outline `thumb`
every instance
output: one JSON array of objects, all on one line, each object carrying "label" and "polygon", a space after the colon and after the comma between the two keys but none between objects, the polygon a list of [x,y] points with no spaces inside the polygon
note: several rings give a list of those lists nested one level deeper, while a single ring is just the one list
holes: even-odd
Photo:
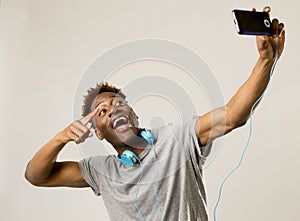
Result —
[{"label": "thumb", "polygon": [[267,36],[262,35],[264,36],[256,36],[256,40],[257,44],[259,50],[263,50],[268,48],[269,44],[269,37]]}]

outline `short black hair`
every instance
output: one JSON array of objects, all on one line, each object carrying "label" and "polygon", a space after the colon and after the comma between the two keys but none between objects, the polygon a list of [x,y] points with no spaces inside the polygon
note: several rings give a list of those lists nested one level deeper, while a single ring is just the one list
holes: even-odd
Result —
[{"label": "short black hair", "polygon": [[126,99],[126,95],[121,91],[121,89],[107,83],[107,82],[104,82],[96,84],[96,87],[91,88],[87,90],[87,95],[84,96],[82,110],[82,116],[84,117],[89,114],[92,110],[91,111],[91,106],[93,102],[97,95],[98,95],[105,92],[110,92],[118,94],[121,97],[125,100]]}]

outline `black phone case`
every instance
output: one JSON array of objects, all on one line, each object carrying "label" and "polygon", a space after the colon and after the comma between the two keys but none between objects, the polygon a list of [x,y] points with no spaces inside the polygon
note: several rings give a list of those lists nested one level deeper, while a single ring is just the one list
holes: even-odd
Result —
[{"label": "black phone case", "polygon": [[234,9],[236,10],[232,10],[232,13],[235,25],[239,34],[248,35],[266,35],[271,36],[272,34],[271,23],[268,12],[258,12],[241,10]]}]

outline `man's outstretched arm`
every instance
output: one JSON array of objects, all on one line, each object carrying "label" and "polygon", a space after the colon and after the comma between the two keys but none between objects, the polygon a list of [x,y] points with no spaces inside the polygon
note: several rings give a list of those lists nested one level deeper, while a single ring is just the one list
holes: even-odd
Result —
[{"label": "man's outstretched arm", "polygon": [[87,124],[98,111],[98,109],[96,109],[85,117],[79,120],[75,121],[59,133],[40,149],[33,157],[28,164],[26,168],[25,174],[25,178],[32,184],[38,186],[43,186],[50,187],[57,186],[80,187],[88,187],[88,185],[83,178],[79,167],[78,162],[56,162],[57,156],[67,143],[73,141],[78,144],[84,141],[87,137],[92,136],[92,132],[86,127]]},{"label": "man's outstretched arm", "polygon": [[[275,59],[276,47],[276,37],[278,37],[278,59],[283,51],[285,39],[284,23],[279,23],[277,19],[273,19],[272,24],[272,30],[273,36],[257,36],[256,41],[259,54],[258,60],[250,76],[247,80],[225,106],[216,109],[200,117],[197,121],[195,128],[196,134],[198,135],[201,145],[205,145],[209,142],[245,124],[249,117],[251,108],[266,88],[270,78],[270,71]],[[263,11],[270,12],[270,8],[266,7]]]}]

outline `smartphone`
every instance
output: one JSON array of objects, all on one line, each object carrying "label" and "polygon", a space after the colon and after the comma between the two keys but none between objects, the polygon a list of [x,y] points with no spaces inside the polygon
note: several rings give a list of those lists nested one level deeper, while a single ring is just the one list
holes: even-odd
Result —
[{"label": "smartphone", "polygon": [[232,12],[233,19],[238,33],[244,35],[266,35],[271,36],[272,34],[271,23],[269,15],[267,12],[263,12],[249,11],[234,9]]}]

